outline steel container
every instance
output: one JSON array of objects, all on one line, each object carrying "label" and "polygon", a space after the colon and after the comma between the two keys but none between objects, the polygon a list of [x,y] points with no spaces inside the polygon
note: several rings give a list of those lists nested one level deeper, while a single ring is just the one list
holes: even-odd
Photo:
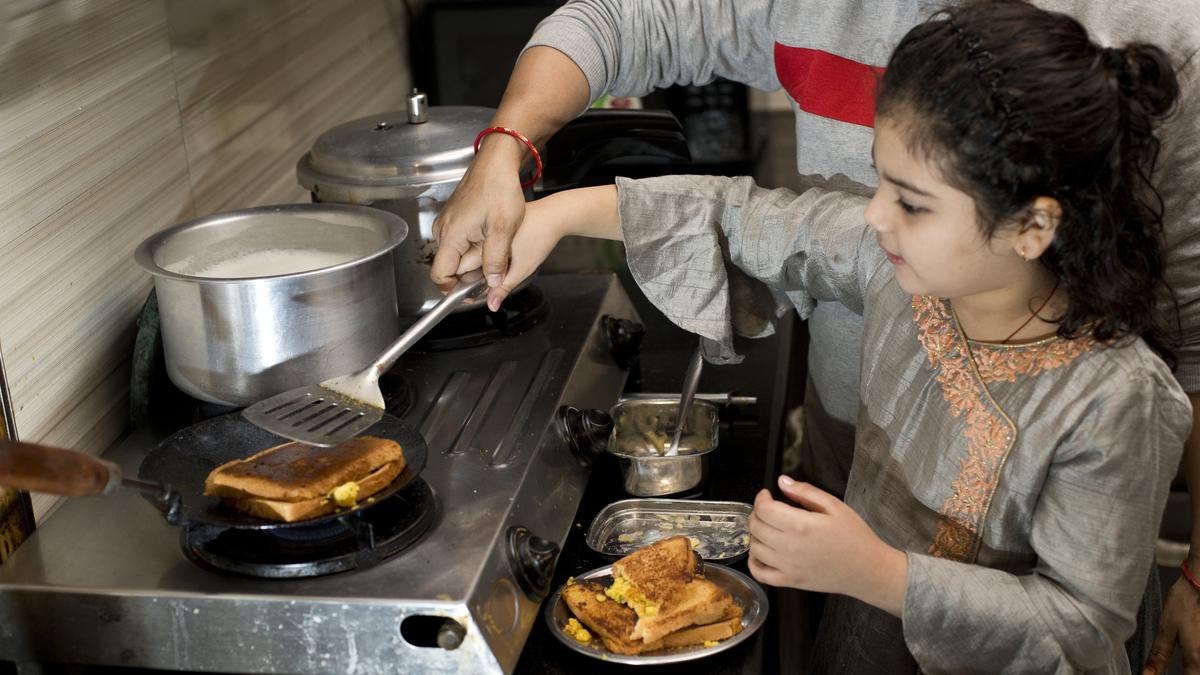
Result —
[{"label": "steel container", "polygon": [[[433,231],[434,221],[468,169],[474,156],[473,143],[479,131],[487,127],[495,113],[494,109],[468,106],[428,106],[424,93],[413,92],[406,110],[386,112],[346,122],[323,132],[296,164],[297,182],[311,193],[313,202],[368,205],[397,214],[412,226],[407,238],[394,252],[398,307],[401,317],[422,316],[444,296],[430,279],[431,265],[437,247]],[[454,312],[481,311],[483,302],[458,306]],[[526,189],[527,201],[533,194]]]},{"label": "steel container", "polygon": [[613,427],[607,451],[618,458],[623,478],[623,486],[627,493],[641,498],[675,494],[693,489],[703,482],[708,472],[708,454],[717,448],[718,440],[718,408],[708,400],[694,400],[680,440],[678,455],[669,457],[661,455],[670,444],[674,430],[679,402],[678,398],[623,400],[611,409]]},{"label": "steel container", "polygon": [[190,396],[215,403],[242,407],[283,391],[362,369],[400,335],[392,252],[407,235],[407,224],[395,214],[363,206],[324,204],[293,204],[251,208],[205,216],[162,231],[145,240],[135,252],[135,260],[154,276],[168,376],[174,384]]}]

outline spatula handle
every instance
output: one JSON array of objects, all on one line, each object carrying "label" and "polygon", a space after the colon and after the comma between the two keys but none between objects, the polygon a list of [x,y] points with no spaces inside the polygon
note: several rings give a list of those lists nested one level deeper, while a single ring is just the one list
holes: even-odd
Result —
[{"label": "spatula handle", "polygon": [[121,482],[121,469],[113,463],[76,451],[10,440],[0,440],[0,484],[22,490],[68,496],[85,496],[112,492]]},{"label": "spatula handle", "polygon": [[447,315],[465,301],[477,298],[487,290],[485,278],[481,271],[476,270],[461,276],[457,285],[433,307],[401,335],[369,368],[374,368],[377,375],[387,371],[399,358],[404,353],[441,321]]}]

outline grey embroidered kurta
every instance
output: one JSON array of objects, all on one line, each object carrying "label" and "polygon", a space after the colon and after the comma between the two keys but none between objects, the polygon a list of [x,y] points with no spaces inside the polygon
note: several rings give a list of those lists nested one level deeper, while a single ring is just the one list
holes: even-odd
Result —
[{"label": "grey embroidered kurta", "polygon": [[732,333],[765,334],[770,319],[793,306],[805,316],[817,301],[837,300],[865,317],[856,448],[845,499],[886,542],[908,552],[909,568],[902,619],[897,619],[849,598],[832,599],[817,643],[823,672],[1128,672],[1123,640],[1132,632],[1162,510],[1190,423],[1189,402],[1165,365],[1140,340],[1114,345],[1056,338],[1017,347],[965,342],[947,300],[905,295],[861,214],[867,200],[837,192],[761,190],[750,179],[686,176],[619,182],[621,220],[631,271],[644,292],[673,322],[706,338],[707,354],[718,360],[732,359]]}]

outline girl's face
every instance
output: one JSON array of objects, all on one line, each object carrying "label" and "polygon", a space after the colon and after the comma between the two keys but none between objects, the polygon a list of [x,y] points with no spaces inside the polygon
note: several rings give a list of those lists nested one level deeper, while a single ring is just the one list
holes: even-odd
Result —
[{"label": "girl's face", "polygon": [[974,198],[943,181],[935,164],[909,151],[906,125],[885,117],[876,119],[873,153],[879,186],[864,214],[868,224],[875,230],[879,244],[887,254],[899,284],[907,293],[958,299],[985,294],[1012,286],[1026,271],[1016,251],[1013,228],[1001,228],[991,240],[986,239],[978,224]]}]

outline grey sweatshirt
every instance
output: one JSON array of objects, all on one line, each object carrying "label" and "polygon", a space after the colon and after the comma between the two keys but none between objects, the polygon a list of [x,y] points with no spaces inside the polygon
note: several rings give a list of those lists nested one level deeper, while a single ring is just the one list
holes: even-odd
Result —
[{"label": "grey sweatshirt", "polygon": [[[915,0],[575,0],[542,22],[528,44],[554,47],[575,61],[587,77],[593,100],[603,94],[640,95],[673,84],[704,84],[719,76],[765,90],[787,89],[795,116],[798,172],[810,183],[864,194],[872,193],[876,181],[870,165],[872,111],[861,90],[873,71],[882,66],[903,35],[946,3]],[[1103,44],[1118,45],[1133,41],[1150,41],[1168,50],[1179,64],[1183,90],[1178,111],[1160,131],[1163,142],[1156,181],[1166,204],[1168,280],[1178,298],[1184,332],[1176,375],[1186,392],[1200,392],[1200,93],[1200,57],[1193,58],[1200,46],[1200,3],[1195,0],[1038,0],[1036,5],[1075,16]],[[858,407],[861,319],[835,302],[804,309],[811,334],[809,359],[810,385],[806,398],[804,470],[808,477],[837,495],[844,492],[853,446],[853,423]]]}]

